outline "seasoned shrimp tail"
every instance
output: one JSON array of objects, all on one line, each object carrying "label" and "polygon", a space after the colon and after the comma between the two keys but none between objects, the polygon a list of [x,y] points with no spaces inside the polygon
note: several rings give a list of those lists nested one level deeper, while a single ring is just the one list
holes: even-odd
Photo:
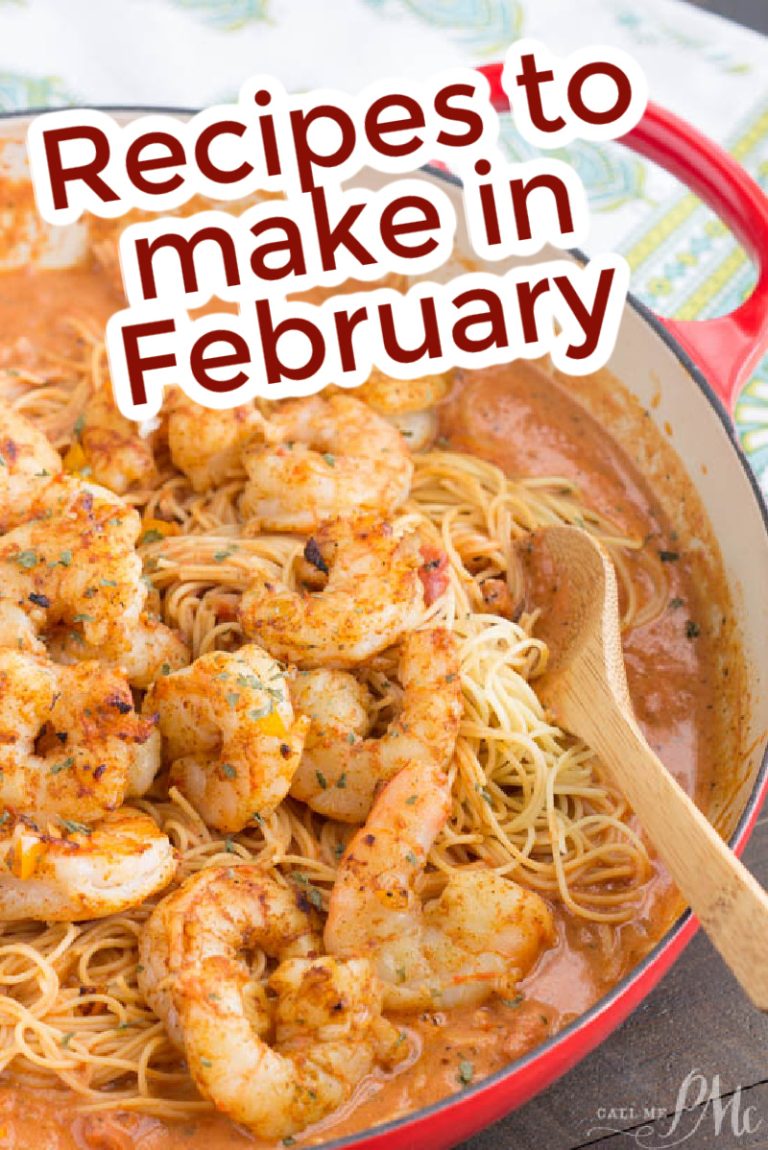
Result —
[{"label": "seasoned shrimp tail", "polygon": [[24,416],[17,412],[4,400],[0,400],[0,534],[8,531],[19,522],[29,501],[47,484],[50,478],[61,472],[62,462],[60,456],[42,431],[36,427]]},{"label": "seasoned shrimp tail", "polygon": [[427,769],[446,770],[453,754],[463,708],[457,643],[452,633],[442,628],[409,633],[401,644],[398,676],[403,690],[402,707],[381,738],[367,738],[366,691],[348,672],[319,670],[298,676],[291,692],[297,709],[311,717],[312,723],[298,770],[295,774],[290,792],[326,817],[357,823],[364,821],[371,807],[377,787],[415,760]]},{"label": "seasoned shrimp tail", "polygon": [[223,482],[228,475],[242,473],[241,454],[245,445],[264,424],[263,418],[251,404],[223,410],[208,409],[190,399],[182,392],[176,389],[166,401],[165,407],[168,414],[168,444],[173,462],[189,479],[194,491],[205,492]]},{"label": "seasoned shrimp tail", "polygon": [[92,828],[71,820],[52,822],[43,829],[28,819],[4,823],[0,850],[6,864],[0,871],[0,921],[5,922],[28,918],[50,921],[80,921],[119,913],[141,903],[172,880],[177,865],[171,844],[150,816],[125,807],[106,816]]},{"label": "seasoned shrimp tail", "polygon": [[80,445],[83,455],[82,462],[89,470],[93,481],[121,495],[133,487],[151,485],[157,477],[153,451],[150,440],[141,436],[138,424],[127,419],[118,409],[113,394],[111,384],[107,381],[90,397],[82,413],[83,427],[80,436]]},{"label": "seasoned shrimp tail", "polygon": [[[141,933],[139,985],[146,999],[165,1024],[171,1038],[184,1050],[189,1068],[199,1091],[223,1112],[265,1138],[287,1138],[331,1113],[349,1097],[357,1083],[379,1066],[388,1070],[406,1055],[396,1029],[381,1016],[381,985],[367,959],[342,960],[319,955],[320,941],[317,918],[303,897],[250,863],[233,867],[207,867],[157,905]],[[280,963],[267,982],[271,995],[253,980],[243,954],[258,948]]]},{"label": "seasoned shrimp tail", "polygon": [[[339,960],[325,956],[314,959],[293,959],[277,968],[268,985],[278,995],[273,1018],[264,1002],[248,1007],[249,977],[239,966],[217,956],[203,960],[200,970],[183,972],[174,991],[185,1036],[188,1065],[200,1092],[212,1100],[218,1109],[264,1138],[287,1138],[332,1113],[348,1099],[357,1084],[378,1066],[387,1069],[405,1056],[397,1029],[381,1016],[381,986],[366,959]],[[256,1030],[266,1031],[275,1026],[274,1048],[256,1036]]]},{"label": "seasoned shrimp tail", "polygon": [[0,649],[0,806],[33,816],[60,816],[88,823],[121,806],[126,797],[146,792],[160,766],[160,738],[153,721],[136,715],[130,689],[123,675],[88,661],[69,667],[61,666],[42,656]]},{"label": "seasoned shrimp tail", "polygon": [[257,436],[244,452],[243,460],[249,477],[240,506],[243,516],[257,520],[261,530],[312,532],[326,519],[369,512],[388,517],[407,500],[414,468],[406,442],[394,427],[358,400],[342,393],[326,397],[319,395],[284,403],[265,428],[262,443]]},{"label": "seasoned shrimp tail", "polygon": [[5,535],[0,542],[0,574],[5,588],[0,605],[0,645],[43,651],[38,635],[60,625],[69,629],[86,644],[101,646],[124,641],[124,623],[137,619],[147,592],[141,581],[141,561],[134,548],[140,529],[139,514],[107,489],[64,476],[51,480],[27,511],[27,520]]},{"label": "seasoned shrimp tail", "polygon": [[335,518],[322,526],[306,545],[305,556],[314,586],[325,582],[321,590],[298,591],[259,580],[243,595],[239,614],[245,633],[260,643],[276,657],[303,668],[328,667],[344,669],[354,666],[396,642],[401,635],[417,626],[424,610],[424,588],[418,572],[422,562],[419,538],[414,532],[398,537],[389,523],[367,515],[348,520]]},{"label": "seasoned shrimp tail", "polygon": [[158,678],[144,698],[144,714],[157,715],[171,769],[171,781],[188,797],[209,825],[225,831],[238,831],[255,818],[271,813],[286,795],[299,762],[310,720],[295,717],[283,669],[266,651],[251,643],[234,653],[212,652],[198,658],[189,668]]},{"label": "seasoned shrimp tail", "polygon": [[172,1040],[183,1050],[184,1039],[170,990],[173,981],[186,967],[197,968],[205,956],[217,954],[227,959],[235,958],[242,946],[259,947],[269,956],[279,959],[316,955],[321,949],[319,923],[312,908],[298,892],[279,883],[254,864],[244,864],[236,867],[209,867],[188,878],[179,888],[159,903],[146,923],[139,942],[140,961],[139,986],[150,1006],[163,1021]]},{"label": "seasoned shrimp tail", "polygon": [[551,911],[540,896],[486,868],[451,873],[439,899],[422,906],[415,884],[425,867],[428,852],[447,819],[450,808],[450,789],[446,775],[415,762],[395,776],[378,796],[364,826],[353,837],[341,861],[330,902],[324,937],[328,952],[344,957],[369,956],[385,986],[384,1003],[390,1009],[419,1010],[478,1004],[494,993],[509,995],[545,949],[554,943],[555,931]]},{"label": "seasoned shrimp tail", "polygon": [[401,380],[387,375],[378,369],[374,369],[366,381],[355,389],[355,397],[362,400],[379,413],[386,415],[401,415],[421,412],[435,407],[446,399],[451,387],[451,373],[425,375],[409,380]]},{"label": "seasoned shrimp tail", "polygon": [[142,526],[137,512],[111,490],[67,476],[50,479],[26,510],[24,521],[0,539],[0,579],[4,587],[0,603],[0,646],[44,654],[46,648],[62,663],[95,658],[126,673],[132,685],[145,689],[166,662],[173,669],[188,662],[189,652],[180,637],[161,622],[150,617],[145,610],[148,591],[142,579],[142,562],[135,548]]}]

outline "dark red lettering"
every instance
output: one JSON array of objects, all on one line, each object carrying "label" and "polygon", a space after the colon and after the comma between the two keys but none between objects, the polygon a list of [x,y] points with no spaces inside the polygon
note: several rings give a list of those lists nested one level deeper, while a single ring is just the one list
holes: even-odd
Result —
[{"label": "dark red lettering", "polygon": [[[584,65],[574,72],[569,82],[567,92],[568,101],[572,111],[584,122],[594,125],[610,124],[621,118],[630,106],[632,98],[632,87],[628,76],[619,66],[607,61],[597,61]],[[615,103],[612,107],[600,112],[588,108],[583,99],[583,86],[588,79],[596,75],[606,75],[615,83],[617,91]]]},{"label": "dark red lettering", "polygon": [[468,83],[454,83],[441,88],[435,95],[434,108],[437,115],[450,123],[464,125],[464,132],[448,132],[443,127],[436,138],[437,143],[444,146],[455,147],[469,146],[479,141],[483,133],[483,120],[480,114],[470,107],[455,106],[452,102],[455,98],[470,98],[476,94],[474,86]]},{"label": "dark red lettering", "polygon": [[[307,111],[294,110],[290,114],[295,156],[302,190],[306,192],[315,187],[313,167],[333,168],[345,162],[351,156],[356,140],[356,135],[353,121],[342,109],[330,104],[321,104]],[[310,127],[320,119],[326,119],[336,124],[340,131],[341,137],[338,147],[331,152],[321,153],[310,147],[308,138]]]},{"label": "dark red lettering", "polygon": [[[102,130],[87,125],[47,130],[42,133],[54,208],[60,209],[69,207],[67,184],[76,180],[82,180],[104,203],[117,201],[120,197],[99,175],[109,163],[111,152],[108,138]],[[94,149],[94,157],[87,163],[66,167],[62,161],[61,144],[77,139],[82,139],[92,142]]]},{"label": "dark red lettering", "polygon": [[228,286],[238,286],[240,281],[236,249],[233,239],[225,229],[217,226],[206,226],[188,238],[175,233],[161,235],[150,241],[145,238],[137,240],[135,246],[136,257],[144,300],[157,299],[157,288],[153,265],[154,256],[165,247],[176,251],[183,280],[184,290],[187,294],[198,291],[199,285],[194,252],[200,243],[212,242],[218,245]]},{"label": "dark red lettering", "polygon": [[171,334],[177,330],[173,319],[164,320],[150,321],[127,325],[122,329],[123,344],[132,400],[135,405],[142,405],[147,403],[146,388],[144,378],[146,372],[175,366],[177,361],[174,354],[168,353],[151,356],[142,356],[139,350],[139,341],[146,337]]},{"label": "dark red lettering", "polygon": [[585,337],[583,343],[578,345],[570,344],[566,350],[566,355],[573,360],[583,360],[592,355],[598,344],[602,330],[615,272],[613,268],[603,268],[599,274],[598,283],[591,310],[582,301],[576,289],[566,275],[553,277],[553,284],[557,287],[581,328]]},{"label": "dark red lettering", "polygon": [[[428,255],[437,248],[438,242],[433,236],[426,238],[421,243],[405,244],[400,241],[401,236],[418,234],[439,229],[440,217],[436,207],[432,202],[420,195],[402,195],[391,201],[382,211],[380,219],[380,232],[383,243],[392,254],[404,258],[418,258]],[[403,220],[398,222],[396,218],[399,213],[408,210],[421,212],[421,219]]]},{"label": "dark red lettering", "polygon": [[[426,127],[423,111],[417,101],[411,97],[403,94],[391,94],[377,99],[370,106],[365,118],[365,131],[369,142],[380,154],[390,157],[400,157],[413,154],[423,143],[423,137],[413,134],[406,140],[396,143],[384,140],[383,136],[396,132],[417,131]],[[405,110],[406,115],[398,119],[392,119],[381,122],[382,113],[398,107]]]},{"label": "dark red lettering", "polygon": [[198,167],[204,176],[214,182],[222,184],[232,184],[244,179],[253,172],[253,165],[245,161],[234,169],[223,169],[214,164],[210,156],[211,145],[219,136],[228,134],[241,138],[246,130],[245,125],[238,121],[230,120],[223,120],[208,126],[200,133],[195,146],[195,159]]},{"label": "dark red lettering", "polygon": [[[485,351],[495,347],[508,347],[508,337],[502,302],[497,293],[486,289],[478,288],[463,292],[453,300],[453,305],[458,308],[462,308],[476,301],[483,306],[477,313],[461,317],[454,325],[452,331],[453,342],[459,350],[469,353]],[[489,327],[488,334],[470,337],[469,331],[473,326]]]},{"label": "dark red lettering", "polygon": [[516,83],[525,89],[529,112],[532,122],[537,129],[546,133],[552,133],[560,130],[567,124],[561,115],[551,120],[545,115],[540,88],[542,84],[554,81],[554,72],[549,69],[537,69],[534,53],[526,53],[521,58],[522,71],[516,76]]},{"label": "dark red lettering", "polygon": [[[325,342],[321,331],[315,324],[301,317],[291,317],[275,325],[272,321],[271,307],[268,300],[258,300],[255,305],[261,345],[268,384],[275,384],[287,380],[303,381],[317,373],[322,365],[325,357]],[[310,345],[310,353],[305,363],[297,367],[290,367],[281,360],[278,353],[278,346],[281,336],[291,331],[296,332],[306,337]]]},{"label": "dark red lettering", "polygon": [[[190,369],[197,382],[203,387],[212,392],[221,393],[232,391],[243,385],[249,378],[243,370],[224,380],[213,378],[210,371],[232,367],[239,367],[249,362],[250,354],[247,342],[239,333],[225,329],[214,329],[205,333],[195,341],[190,354]],[[210,349],[217,343],[228,343],[233,350],[222,354],[208,354]]]},{"label": "dark red lettering", "polygon": [[[306,275],[306,267],[300,230],[298,224],[290,217],[280,215],[259,221],[250,230],[257,240],[270,231],[282,229],[282,235],[270,242],[262,242],[254,250],[250,259],[250,265],[255,275],[263,280],[275,281],[290,275]],[[268,257],[285,252],[285,258],[281,263],[267,262]]]},{"label": "dark red lettering", "polygon": [[355,204],[349,207],[337,223],[332,225],[329,217],[325,189],[315,187],[310,194],[314,211],[318,245],[324,270],[335,270],[337,266],[335,256],[337,248],[344,247],[360,265],[370,265],[376,262],[374,257],[353,234],[351,229],[365,208],[364,204]]},{"label": "dark red lettering", "polygon": [[510,181],[510,188],[515,220],[517,235],[520,240],[528,240],[532,238],[532,230],[528,207],[528,199],[531,193],[541,189],[548,189],[554,197],[558,216],[559,231],[564,235],[573,232],[574,226],[568,189],[563,180],[552,174],[543,173],[528,180],[516,179]]}]

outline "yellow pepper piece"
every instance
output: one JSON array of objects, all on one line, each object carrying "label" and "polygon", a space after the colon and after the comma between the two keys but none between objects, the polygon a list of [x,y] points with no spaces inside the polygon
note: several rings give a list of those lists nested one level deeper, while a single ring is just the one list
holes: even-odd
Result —
[{"label": "yellow pepper piece", "polygon": [[256,721],[261,732],[266,735],[272,735],[278,737],[284,737],[287,733],[287,729],[279,713],[275,710]]},{"label": "yellow pepper piece", "polygon": [[[178,535],[181,530],[180,525],[176,523],[151,517],[146,517],[142,519],[142,533],[138,542],[151,542],[153,539],[153,533],[165,537]],[[149,539],[144,538],[149,535]]]},{"label": "yellow pepper piece", "polygon": [[63,467],[66,472],[72,474],[77,474],[82,472],[84,468],[88,466],[88,460],[82,445],[78,442],[73,442],[70,446],[63,458]]},{"label": "yellow pepper piece", "polygon": [[45,846],[38,836],[21,827],[17,827],[14,833],[11,849],[10,870],[17,878],[28,879],[33,875],[37,867],[38,862],[45,851]]}]

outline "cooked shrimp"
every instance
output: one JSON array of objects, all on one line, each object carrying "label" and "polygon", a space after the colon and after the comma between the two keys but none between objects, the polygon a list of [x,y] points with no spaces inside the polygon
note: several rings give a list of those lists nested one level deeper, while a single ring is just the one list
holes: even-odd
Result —
[{"label": "cooked shrimp", "polygon": [[331,897],[324,937],[327,950],[341,957],[370,956],[385,986],[384,1003],[389,1009],[418,1010],[478,1004],[494,992],[508,995],[555,937],[552,913],[540,896],[487,869],[452,871],[440,897],[423,906],[415,888],[426,864],[427,853],[447,818],[451,799],[447,776],[416,761],[396,775],[378,796],[364,826],[355,834],[342,858]]},{"label": "cooked shrimp", "polygon": [[124,629],[121,642],[119,634],[104,646],[90,645],[81,637],[76,629],[58,628],[50,635],[47,646],[52,656],[58,661],[69,664],[85,659],[97,659],[107,668],[118,669],[125,674],[132,686],[142,690],[147,690],[159,675],[166,675],[187,665],[190,658],[189,649],[180,634],[143,610],[134,624],[132,620]]},{"label": "cooked shrimp", "polygon": [[[299,899],[252,864],[230,868],[211,867],[199,873],[157,906],[146,925],[140,943],[140,986],[148,1002],[165,1022],[170,1035],[184,1047],[188,1066],[200,1092],[230,1117],[266,1138],[285,1138],[302,1130],[334,1110],[348,1098],[359,1081],[378,1065],[389,1068],[406,1055],[397,1030],[381,1016],[381,987],[367,959],[342,960],[316,955],[320,941],[313,917],[300,905]],[[266,984],[276,997],[270,999],[261,985],[255,983],[242,954],[257,947],[281,962]]]},{"label": "cooked shrimp", "polygon": [[117,407],[109,383],[98,389],[87,402],[83,412],[83,429],[80,436],[85,465],[89,468],[92,480],[122,495],[132,487],[150,485],[156,478],[155,460],[150,442],[139,433],[139,424],[132,422],[123,416]]},{"label": "cooked shrimp", "polygon": [[44,433],[4,401],[0,399],[0,534],[6,531],[16,524],[31,498],[48,482],[49,477],[60,472],[62,465],[61,458]]},{"label": "cooked shrimp", "polygon": [[283,403],[267,424],[263,442],[252,441],[242,456],[249,479],[240,505],[243,515],[257,520],[262,530],[313,532],[324,519],[372,510],[382,516],[391,515],[408,497],[414,468],[407,446],[397,430],[360,401],[342,393],[325,398],[318,395]]},{"label": "cooked shrimp", "polygon": [[179,974],[188,966],[199,967],[210,954],[233,958],[241,950],[259,948],[271,957],[281,961],[296,957],[313,957],[322,951],[319,920],[303,893],[279,883],[255,864],[243,864],[232,868],[219,866],[207,867],[188,878],[181,886],[156,906],[146,924],[139,942],[139,986],[147,1002],[164,1023],[170,1037],[180,1049],[184,1049],[184,1038],[172,991]]},{"label": "cooked shrimp", "polygon": [[398,637],[416,626],[424,609],[424,588],[418,572],[422,562],[418,535],[396,536],[390,524],[365,515],[352,520],[338,519],[325,523],[305,547],[304,556],[318,580],[328,578],[322,590],[304,593],[258,580],[243,596],[240,608],[241,623],[246,634],[266,647],[274,656],[301,667],[352,667],[397,641]]},{"label": "cooked shrimp", "polygon": [[385,417],[396,428],[407,444],[411,452],[420,452],[428,450],[434,443],[438,435],[439,423],[437,412],[432,409],[418,412],[409,412]]},{"label": "cooked shrimp", "polygon": [[146,592],[141,580],[141,561],[133,547],[140,528],[139,515],[106,489],[63,477],[52,482],[30,509],[30,519],[10,532],[0,541],[0,578],[4,590],[0,606],[0,645],[41,652],[44,648],[37,635],[60,623],[76,630],[85,642],[98,647],[124,638],[123,623],[138,617]]},{"label": "cooked shrimp", "polygon": [[41,827],[25,816],[13,822],[7,818],[1,829],[0,854],[5,860],[5,867],[0,868],[0,921],[6,922],[26,918],[48,921],[76,921],[101,917],[121,912],[141,903],[170,882],[175,872],[176,864],[171,843],[148,815],[127,806],[107,815],[92,828],[70,820],[59,820]]},{"label": "cooked shrimp", "polygon": [[148,789],[160,765],[160,739],[153,722],[136,714],[128,684],[120,674],[89,661],[70,667],[57,665],[46,657],[0,649],[0,806],[35,816],[58,816],[90,822],[121,806],[126,796],[142,794]]},{"label": "cooked shrimp", "polygon": [[311,717],[312,724],[299,767],[293,779],[291,793],[328,818],[359,823],[367,817],[378,785],[415,760],[424,768],[446,769],[452,756],[463,708],[457,645],[451,633],[441,628],[408,634],[402,644],[398,673],[403,693],[401,710],[381,738],[367,738],[366,689],[348,672],[319,670],[299,675],[291,692],[297,709]]},{"label": "cooked shrimp", "polygon": [[142,579],[142,564],[134,546],[142,528],[138,514],[109,489],[61,475],[50,481],[28,509],[28,519],[0,539],[0,646],[41,653],[46,649],[39,635],[58,629],[60,634],[51,636],[51,649],[70,659],[99,658],[111,665],[124,667],[133,685],[144,686],[153,656],[174,666],[188,661],[187,649],[170,630],[146,617],[144,607],[148,591]]},{"label": "cooked shrimp", "polygon": [[444,400],[450,391],[452,378],[450,373],[427,375],[411,380],[400,380],[387,375],[378,369],[374,369],[368,379],[353,392],[355,396],[383,415],[400,415],[424,411],[433,408]]},{"label": "cooked shrimp", "polygon": [[156,680],[144,699],[145,714],[157,713],[167,758],[171,763],[171,781],[192,802],[208,824],[224,831],[239,831],[256,816],[271,814],[287,793],[302,752],[309,719],[295,718],[283,668],[262,648],[250,643],[233,654],[219,651],[203,655],[187,668]]},{"label": "cooked shrimp", "polygon": [[219,484],[232,472],[237,473],[244,445],[264,423],[263,418],[251,404],[225,410],[207,409],[190,399],[182,391],[176,391],[166,401],[168,416],[168,440],[171,456],[175,465],[186,474],[196,492],[203,492]]}]

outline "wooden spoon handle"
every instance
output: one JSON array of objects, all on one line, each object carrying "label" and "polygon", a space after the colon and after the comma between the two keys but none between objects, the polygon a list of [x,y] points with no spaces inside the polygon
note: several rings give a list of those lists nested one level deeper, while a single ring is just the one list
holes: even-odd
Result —
[{"label": "wooden spoon handle", "polygon": [[681,892],[726,963],[756,1006],[768,1011],[768,896],[653,752],[633,719],[613,699],[611,705],[594,709],[593,718],[580,709],[577,731],[602,759],[635,812]]}]

